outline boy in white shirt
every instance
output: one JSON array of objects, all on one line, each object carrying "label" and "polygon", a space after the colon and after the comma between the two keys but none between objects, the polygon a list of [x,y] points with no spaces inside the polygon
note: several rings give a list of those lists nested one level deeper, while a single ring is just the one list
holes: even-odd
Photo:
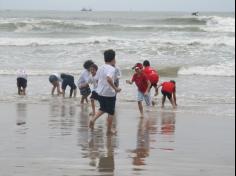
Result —
[{"label": "boy in white shirt", "polygon": [[89,82],[88,84],[90,77],[90,67],[95,63],[91,60],[89,60],[84,63],[84,69],[85,69],[81,75],[79,80],[78,82],[78,86],[80,90],[81,96],[82,94],[81,104],[83,105],[85,100],[88,104],[88,97],[91,93],[91,90],[89,86]]},{"label": "boy in white shirt", "polygon": [[27,82],[28,82],[27,80],[28,76],[25,70],[18,70],[17,73],[17,83],[18,91],[18,95],[26,95]]},{"label": "boy in white shirt", "polygon": [[98,66],[95,64],[90,67],[90,71],[91,75],[90,74],[89,84],[92,84],[93,86],[92,90],[92,94],[90,98],[91,99],[92,113],[90,113],[90,116],[95,116],[96,112],[96,108],[95,101],[98,101],[99,98],[97,93],[98,81],[96,78],[96,74],[98,70]]},{"label": "boy in white shirt", "polygon": [[90,120],[89,127],[94,130],[94,127],[96,120],[106,113],[108,114],[108,120],[107,118],[108,123],[108,127],[107,134],[111,135],[116,133],[116,131],[112,129],[112,125],[115,112],[116,101],[116,97],[117,93],[121,92],[121,89],[116,87],[114,83],[115,81],[115,70],[114,65],[116,65],[116,61],[115,57],[116,55],[115,51],[111,50],[104,51],[104,55],[105,65],[99,68],[98,72],[96,77],[98,81],[98,85],[97,92],[99,96],[100,109],[99,110],[94,117]]}]

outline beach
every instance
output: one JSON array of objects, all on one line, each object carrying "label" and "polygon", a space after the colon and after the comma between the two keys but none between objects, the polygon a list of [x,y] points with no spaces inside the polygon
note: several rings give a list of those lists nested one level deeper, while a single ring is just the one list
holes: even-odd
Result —
[{"label": "beach", "polygon": [[[36,12],[26,11],[0,11],[0,78],[1,82],[0,97],[0,176],[33,176],[134,176],[140,175],[151,176],[235,176],[235,13],[203,13],[198,17],[192,17],[189,13],[167,12],[72,12],[40,11]],[[117,129],[117,136],[106,136],[106,115],[99,119],[93,132],[88,129],[91,109],[89,105],[80,106],[80,95],[73,99],[51,96],[51,86],[48,80],[49,76],[54,73],[65,73],[72,74],[77,82],[82,71],[84,61],[92,59],[100,66],[104,63],[103,52],[107,49],[115,49],[117,65],[122,70],[122,78],[119,83],[122,91],[117,97],[117,107],[114,127]],[[138,62],[142,62],[148,58],[152,66],[160,73],[160,82],[172,80],[176,80],[178,109],[173,110],[168,101],[165,109],[161,109],[161,94],[153,99],[158,104],[144,113],[145,117],[141,119],[137,105],[137,91],[135,86],[129,86],[125,82],[133,76],[132,67]],[[17,69],[24,69],[28,74],[27,96],[17,96],[16,77]]]},{"label": "beach", "polygon": [[[157,109],[147,113],[145,119],[140,119],[135,103],[123,103],[118,105],[116,120],[115,125],[118,131],[117,136],[109,137],[106,136],[106,117],[101,118],[98,122],[94,132],[89,131],[87,126],[89,119],[88,113],[90,112],[88,106],[79,107],[77,102],[70,100],[60,100],[54,99],[50,103],[36,104],[28,104],[23,102],[13,103],[1,103],[0,122],[2,126],[0,135],[1,141],[0,152],[0,157],[1,175],[5,176],[36,175],[49,175],[53,176],[66,175],[73,176],[78,175],[82,176],[101,175],[120,175],[124,176],[137,175],[142,175],[155,176],[157,173],[163,176],[207,176],[214,175],[219,176],[223,175],[227,176],[231,176],[235,174],[235,143],[234,139],[235,135],[235,117],[219,117],[205,114],[199,111],[193,112],[186,112],[179,109],[175,111],[168,107],[165,110]],[[193,109],[199,109],[199,107],[190,107]]]}]

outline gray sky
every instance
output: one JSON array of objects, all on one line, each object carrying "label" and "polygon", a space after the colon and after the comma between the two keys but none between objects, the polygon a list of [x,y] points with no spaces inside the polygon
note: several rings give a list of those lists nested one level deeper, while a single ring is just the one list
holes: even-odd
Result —
[{"label": "gray sky", "polygon": [[90,8],[97,10],[126,11],[128,10],[139,11],[231,11],[235,12],[235,0],[0,0],[0,9],[7,9],[40,10],[79,10],[83,7]]}]

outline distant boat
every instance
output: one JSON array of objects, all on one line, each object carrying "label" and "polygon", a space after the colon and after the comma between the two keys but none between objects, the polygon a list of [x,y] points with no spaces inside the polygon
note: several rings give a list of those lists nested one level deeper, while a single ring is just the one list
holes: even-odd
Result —
[{"label": "distant boat", "polygon": [[90,9],[84,8],[80,10],[83,12],[92,12],[94,10]]},{"label": "distant boat", "polygon": [[194,12],[193,11],[192,16],[199,16],[201,14],[198,12]]}]

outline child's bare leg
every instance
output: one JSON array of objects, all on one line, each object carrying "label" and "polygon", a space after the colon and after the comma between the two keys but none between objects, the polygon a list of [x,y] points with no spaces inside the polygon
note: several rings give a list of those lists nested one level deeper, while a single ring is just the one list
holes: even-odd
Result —
[{"label": "child's bare leg", "polygon": [[94,126],[97,119],[101,117],[101,116],[105,113],[99,110],[94,117],[90,120],[89,124],[89,128],[92,129],[94,129]]},{"label": "child's bare leg", "polygon": [[92,113],[89,115],[94,116],[95,116],[96,112],[95,100],[93,99],[91,99],[91,101]]},{"label": "child's bare leg", "polygon": [[77,89],[74,89],[74,98],[76,98],[77,94]]},{"label": "child's bare leg", "polygon": [[166,99],[166,96],[163,96],[162,101],[162,108],[164,108]]},{"label": "child's bare leg", "polygon": [[25,95],[26,95],[26,88],[23,88],[22,94]]},{"label": "child's bare leg", "polygon": [[144,111],[142,101],[139,101],[138,104],[141,116],[142,117],[144,117]]},{"label": "child's bare leg", "polygon": [[18,95],[21,95],[21,89],[22,88],[18,87]]},{"label": "child's bare leg", "polygon": [[81,99],[81,103],[83,106],[85,98],[83,95]]},{"label": "child's bare leg", "polygon": [[85,99],[87,104],[89,104],[88,97],[87,95]]},{"label": "child's bare leg", "polygon": [[116,134],[116,130],[112,128],[113,121],[114,115],[110,115],[109,113],[107,121],[108,123],[107,135],[115,135]]},{"label": "child's bare leg", "polygon": [[174,101],[172,97],[170,100],[170,102],[172,105],[175,110],[176,108],[176,106]]}]

